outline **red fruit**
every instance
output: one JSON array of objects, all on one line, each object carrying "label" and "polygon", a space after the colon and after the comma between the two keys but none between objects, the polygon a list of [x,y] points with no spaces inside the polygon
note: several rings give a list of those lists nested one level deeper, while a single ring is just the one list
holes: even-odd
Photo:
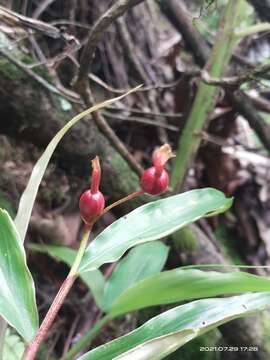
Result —
[{"label": "red fruit", "polygon": [[155,167],[148,168],[150,169],[145,170],[142,176],[141,181],[141,187],[143,191],[152,195],[155,195],[160,194],[165,191],[168,187],[169,183],[169,176],[166,170],[165,169],[159,170],[157,171]]},{"label": "red fruit", "polygon": [[103,194],[99,191],[93,194],[91,189],[87,190],[81,195],[79,203],[80,211],[82,219],[87,223],[91,223],[92,220],[96,217],[101,214],[104,208],[105,202],[105,200]]},{"label": "red fruit", "polygon": [[154,151],[152,158],[153,167],[149,168],[150,169],[145,170],[141,178],[141,187],[143,191],[152,195],[156,195],[160,194],[165,191],[168,187],[169,183],[169,176],[167,172],[164,168],[167,161],[174,156],[171,149],[170,145],[165,144],[158,149]]},{"label": "red fruit", "polygon": [[82,218],[86,224],[91,224],[95,218],[101,214],[104,209],[105,201],[103,194],[99,190],[100,181],[101,177],[101,171],[100,167],[99,158],[97,157],[92,160],[92,168],[93,168],[91,180],[91,188],[85,191],[81,196],[79,202],[80,213]]}]

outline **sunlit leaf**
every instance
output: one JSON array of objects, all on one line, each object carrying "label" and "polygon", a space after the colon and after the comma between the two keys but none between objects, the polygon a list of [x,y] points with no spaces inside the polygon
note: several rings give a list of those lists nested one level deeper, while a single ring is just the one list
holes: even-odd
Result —
[{"label": "sunlit leaf", "polygon": [[112,306],[111,312],[114,316],[122,314],[142,308],[155,305],[167,304],[194,299],[210,297],[221,295],[227,295],[238,294],[247,292],[270,291],[270,280],[264,277],[253,275],[248,273],[235,271],[235,272],[222,273],[213,271],[189,270],[174,269],[151,276],[137,283],[123,293]]},{"label": "sunlit leaf", "polygon": [[216,214],[224,211],[231,206],[232,200],[225,197],[223,193],[214,189],[208,188],[204,189],[192,190],[182,194],[169,197],[165,199],[155,201],[142,206],[116,221],[105,229],[89,246],[86,251],[82,260],[79,272],[96,269],[105,263],[114,262],[124,254],[126,250],[138,244],[160,239],[168,235],[192,222],[212,213]]},{"label": "sunlit leaf", "polygon": [[241,295],[227,298],[198,300],[190,303],[173,308],[153,318],[137,329],[124,336],[112,341],[93,350],[80,357],[78,360],[160,360],[194,338],[222,324],[237,318],[253,314],[270,307],[270,293],[258,293]]},{"label": "sunlit leaf", "polygon": [[33,281],[30,272],[27,267],[25,252],[21,240],[14,224],[8,213],[4,210],[0,209],[0,314],[11,326],[15,328],[24,339],[29,342],[33,337],[38,327],[38,316],[35,299],[35,294]]},{"label": "sunlit leaf", "polygon": [[105,285],[103,303],[103,309],[109,310],[114,302],[125,290],[133,286],[134,284],[150,275],[160,272],[165,264],[168,254],[169,248],[159,241],[139,245],[132,249],[127,256],[122,259],[116,267]]}]

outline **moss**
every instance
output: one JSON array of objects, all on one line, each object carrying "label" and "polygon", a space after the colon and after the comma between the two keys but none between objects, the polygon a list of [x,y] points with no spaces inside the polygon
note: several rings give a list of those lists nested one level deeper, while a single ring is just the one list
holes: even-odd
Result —
[{"label": "moss", "polygon": [[124,192],[128,193],[134,191],[138,188],[138,178],[131,170],[121,155],[116,152],[115,152],[112,157],[111,159],[111,163],[114,169],[115,168],[120,174],[121,172],[123,180],[122,183]]},{"label": "moss", "polygon": [[225,255],[227,255],[230,259],[234,262],[232,263],[245,265],[245,264],[238,253],[237,250],[234,245],[237,241],[237,234],[233,231],[229,229],[223,224],[221,224],[217,229],[215,232],[215,235],[220,246]]},{"label": "moss", "polygon": [[[138,190],[139,188],[139,179],[137,175],[133,172],[122,157],[117,152],[113,152],[112,156],[110,158],[110,163],[115,172],[111,174],[110,179],[106,179],[109,181],[112,188],[112,193],[118,197],[117,193],[122,193],[128,194]],[[143,201],[142,197],[130,201],[129,203],[133,209],[138,206],[142,205]],[[115,183],[116,173],[121,175],[120,177],[118,174],[117,179],[118,183]],[[118,182],[120,178],[120,183]]]},{"label": "moss", "polygon": [[3,58],[1,59],[0,60],[0,72],[5,76],[11,80],[15,81],[20,80],[22,80],[26,78],[26,76],[18,67],[11,63],[7,60]]},{"label": "moss", "polygon": [[180,251],[193,251],[197,248],[198,244],[198,242],[197,238],[195,234],[190,227],[187,226],[183,228],[172,234],[172,237],[176,250]]}]

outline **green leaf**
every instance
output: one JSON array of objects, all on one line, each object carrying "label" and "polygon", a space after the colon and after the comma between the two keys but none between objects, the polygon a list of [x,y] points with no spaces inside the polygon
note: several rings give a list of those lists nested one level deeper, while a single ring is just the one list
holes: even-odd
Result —
[{"label": "green leaf", "polygon": [[[52,257],[56,258],[62,261],[70,267],[71,267],[75,259],[76,255],[76,251],[71,249],[67,247],[55,245],[51,245],[35,244],[31,243],[27,246],[32,250],[48,254]],[[80,275],[81,279],[87,286],[90,290],[97,305],[103,310],[102,303],[105,281],[103,274],[98,270],[91,271],[87,271]]]},{"label": "green leaf", "polygon": [[130,251],[128,255],[121,260],[114,270],[106,284],[104,289],[103,306],[106,311],[110,310],[111,306],[124,291],[132,286],[139,281],[151,275],[161,271],[167,259],[169,248],[159,241],[156,241],[151,243],[147,243],[137,246]]},{"label": "green leaf", "polygon": [[27,267],[25,252],[20,237],[12,220],[8,213],[4,210],[0,209],[0,314],[11,326],[15,328],[22,337],[28,342],[33,338],[38,327],[38,316],[35,299],[34,284],[30,272]]},{"label": "green leaf", "polygon": [[152,202],[142,206],[116,221],[108,227],[100,234],[96,238],[89,246],[86,251],[82,260],[79,270],[81,273],[88,270],[93,270],[98,268],[105,263],[114,262],[124,254],[126,250],[138,244],[160,239],[168,235],[192,222],[212,213],[216,214],[224,211],[231,206],[232,199],[225,198],[224,194],[217,190],[209,188],[193,190],[188,192]]},{"label": "green leaf", "polygon": [[38,190],[40,184],[48,164],[58,144],[66,133],[77,123],[86,116],[93,112],[105,107],[121,99],[131,93],[137,90],[141,86],[139,86],[120,96],[103,102],[96,105],[84,111],[77,115],[73,118],[61,129],[57,133],[54,137],[50,142],[42,155],[39,159],[34,167],[29,180],[28,184],[21,197],[17,214],[15,219],[15,223],[19,233],[22,241],[24,241],[32,210],[34,203]]},{"label": "green leaf", "polygon": [[79,360],[109,360],[113,359],[118,360],[158,360],[163,358],[194,338],[222,324],[237,318],[253,314],[270,307],[270,293],[257,293],[253,294],[247,294],[228,298],[216,299],[208,299],[200,300],[176,307],[153,318],[142,326],[126,335],[99,347],[83,355]]},{"label": "green leaf", "polygon": [[24,343],[20,337],[18,335],[11,332],[8,328],[5,335],[4,345],[3,356],[3,360],[16,360],[21,359],[24,352],[25,347]]},{"label": "green leaf", "polygon": [[264,277],[253,275],[248,273],[235,271],[235,272],[222,273],[213,271],[189,270],[181,270],[181,268],[163,272],[147,278],[137,283],[123,293],[112,306],[111,313],[114,316],[150,306],[174,303],[194,299],[203,298],[221,295],[225,295],[238,294],[247,292],[270,291],[270,280]]}]

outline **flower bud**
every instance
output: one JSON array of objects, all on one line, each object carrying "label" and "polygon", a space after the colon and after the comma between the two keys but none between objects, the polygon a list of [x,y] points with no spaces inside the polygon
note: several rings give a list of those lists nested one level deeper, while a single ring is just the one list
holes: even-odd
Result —
[{"label": "flower bud", "polygon": [[168,187],[169,183],[169,177],[168,173],[164,168],[165,164],[170,158],[174,156],[171,150],[171,147],[167,144],[165,144],[162,146],[153,153],[152,160],[153,166],[145,170],[141,178],[141,187],[143,191],[147,193],[152,195],[156,195],[160,194],[165,191]]},{"label": "flower bud", "polygon": [[90,224],[95,218],[101,214],[104,208],[105,202],[103,194],[99,190],[100,181],[101,175],[101,171],[98,157],[92,160],[92,167],[93,167],[91,183],[91,188],[85,191],[81,196],[79,202],[80,211],[82,219],[85,223]]}]

